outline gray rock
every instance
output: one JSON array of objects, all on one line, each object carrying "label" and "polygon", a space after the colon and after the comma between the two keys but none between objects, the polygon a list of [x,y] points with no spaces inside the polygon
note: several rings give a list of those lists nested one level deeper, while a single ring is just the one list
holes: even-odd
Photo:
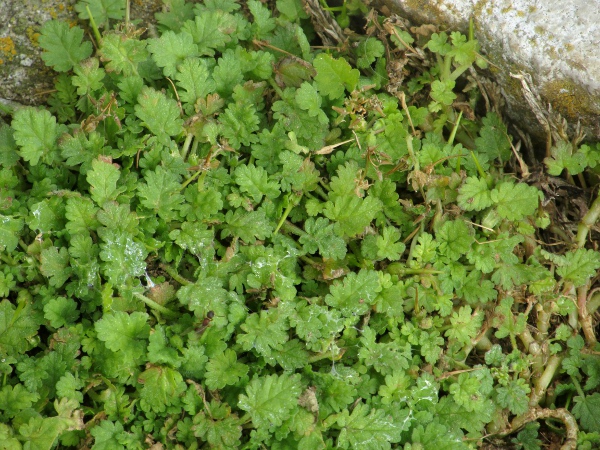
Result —
[{"label": "gray rock", "polygon": [[469,19],[474,18],[475,36],[480,42],[482,51],[495,67],[491,72],[501,88],[507,103],[509,116],[538,138],[545,139],[546,132],[534,115],[532,106],[526,101],[521,80],[510,76],[521,74],[530,75],[533,94],[541,99],[537,106],[538,114],[543,113],[551,124],[557,120],[556,115],[548,114],[548,105],[568,121],[571,132],[579,120],[588,139],[600,139],[600,52],[597,47],[600,40],[600,0],[541,0],[537,1],[525,0],[378,0],[375,6],[380,10],[395,13],[410,20],[415,25],[430,23],[449,29],[458,29],[464,33],[468,31]]}]

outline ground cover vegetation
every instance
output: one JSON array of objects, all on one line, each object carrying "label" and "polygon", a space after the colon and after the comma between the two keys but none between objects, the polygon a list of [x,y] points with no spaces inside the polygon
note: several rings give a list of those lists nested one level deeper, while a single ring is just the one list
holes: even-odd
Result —
[{"label": "ground cover vegetation", "polygon": [[[555,128],[544,163],[526,162],[500,115],[498,98],[472,68],[487,66],[473,37],[425,26],[411,29],[398,17],[383,17],[354,1],[332,9],[338,22],[322,4],[297,0],[257,1],[206,0],[198,3],[168,0],[150,30],[130,22],[124,2],[81,0],[76,7],[82,24],[47,21],[39,35],[45,62],[57,71],[56,88],[46,107],[5,110],[0,130],[0,449],[90,448],[95,449],[296,449],[351,448],[355,449],[592,448],[600,443],[600,362],[595,332],[600,258],[595,242],[600,202],[595,199],[600,148]],[[361,26],[342,31],[360,16]]]}]

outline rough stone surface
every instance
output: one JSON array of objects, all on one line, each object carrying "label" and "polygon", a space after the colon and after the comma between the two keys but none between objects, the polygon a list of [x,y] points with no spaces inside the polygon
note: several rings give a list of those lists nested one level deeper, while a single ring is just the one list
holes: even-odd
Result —
[{"label": "rough stone surface", "polygon": [[535,93],[540,95],[544,110],[550,104],[553,110],[559,113],[573,126],[580,120],[588,138],[600,139],[600,52],[597,47],[600,40],[600,0],[379,0],[375,5],[381,10],[399,14],[417,25],[431,23],[447,29],[457,29],[467,33],[470,17],[474,20],[475,36],[481,43],[482,51],[495,66],[491,73],[500,86],[507,101],[509,115],[531,133],[540,138],[545,138],[545,133],[535,118],[523,96],[521,82],[510,75],[524,72],[531,75]]},{"label": "rough stone surface", "polygon": [[[76,23],[85,28],[87,24],[83,20],[80,24],[74,6],[77,0],[0,0],[0,101],[7,100],[29,105],[41,104],[45,101],[49,92],[54,88],[55,72],[45,66],[40,56],[42,51],[37,42],[42,25],[47,21],[53,19],[65,20],[72,24]],[[154,13],[160,9],[162,2],[158,0],[131,0],[131,19],[140,21],[140,26],[147,26],[153,21]]]}]

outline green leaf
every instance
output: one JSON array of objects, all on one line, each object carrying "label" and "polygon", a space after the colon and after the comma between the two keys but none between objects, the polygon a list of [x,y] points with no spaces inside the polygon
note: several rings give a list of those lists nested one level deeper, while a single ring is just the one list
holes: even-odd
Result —
[{"label": "green leaf", "polygon": [[95,438],[94,450],[125,450],[126,447],[121,443],[127,440],[127,434],[124,430],[123,425],[119,422],[114,423],[105,419],[95,426],[90,430],[90,434]]},{"label": "green leaf", "polygon": [[483,322],[483,315],[479,313],[473,314],[470,306],[461,306],[458,312],[453,312],[450,318],[451,327],[445,332],[445,336],[455,340],[464,346],[469,345],[479,332]]},{"label": "green leaf", "polygon": [[383,44],[380,40],[375,38],[370,37],[361,41],[356,49],[356,55],[358,56],[357,63],[357,68],[364,69],[370,67],[373,62],[385,54],[385,48]]},{"label": "green leaf", "polygon": [[9,300],[5,299],[0,302],[0,354],[10,357],[24,353],[34,347],[34,343],[31,339],[37,332],[41,323],[38,315],[29,304],[22,307],[16,308]]},{"label": "green leaf", "polygon": [[506,297],[500,301],[500,305],[496,307],[495,312],[496,314],[492,322],[493,326],[497,328],[495,336],[499,338],[503,338],[509,336],[514,336],[521,333],[525,330],[527,317],[523,313],[513,314],[511,307],[514,303],[514,299],[511,297]]},{"label": "green leaf", "polygon": [[544,162],[548,169],[548,174],[555,176],[559,176],[565,168],[571,176],[581,173],[586,168],[587,164],[586,156],[583,152],[577,151],[573,154],[573,145],[569,142],[561,140],[551,147],[549,157],[544,158]]},{"label": "green leaf", "polygon": [[[402,432],[407,430],[411,422],[410,420],[396,420],[384,411],[379,409],[372,409],[367,405],[361,402],[356,405],[350,415],[346,409],[337,421],[337,423],[340,428],[340,434],[338,438],[338,446],[346,448],[349,444],[352,448],[370,450],[383,450],[391,448],[390,443],[400,443],[402,436]],[[404,419],[408,419],[407,415]]]},{"label": "green leaf", "polygon": [[16,386],[5,385],[0,391],[0,411],[2,411],[1,415],[4,419],[11,418],[21,411],[31,407],[39,398],[38,394],[30,392],[21,384],[14,385]]},{"label": "green leaf", "polygon": [[573,415],[579,420],[583,429],[588,432],[600,432],[600,393],[596,393],[583,397],[581,396],[576,396],[573,398],[574,404],[572,411]]},{"label": "green leaf", "polygon": [[214,56],[215,50],[222,51],[228,43],[230,43],[238,30],[238,23],[234,16],[226,12],[219,10],[207,11],[202,14],[195,17],[193,21],[189,20],[183,24],[182,30],[192,36],[194,41],[198,46],[198,51],[200,55]]},{"label": "green leaf", "polygon": [[375,217],[382,207],[381,201],[375,197],[369,196],[363,199],[355,196],[345,196],[336,198],[333,202],[330,201],[326,203],[324,214],[331,220],[336,222],[335,227],[337,234],[342,237],[354,237],[363,232]]},{"label": "green leaf", "polygon": [[186,389],[186,385],[180,373],[175,370],[165,366],[150,367],[138,376],[138,382],[142,384],[141,395],[141,406],[144,411],[164,412],[168,406],[175,405],[179,405],[181,401],[180,397]]},{"label": "green leaf", "polygon": [[102,39],[100,48],[98,52],[102,61],[107,62],[106,69],[110,72],[114,72],[128,76],[138,74],[138,65],[147,59],[148,55],[146,48],[146,42],[132,39],[118,33],[104,34]]},{"label": "green leaf", "polygon": [[79,312],[77,309],[77,305],[73,299],[62,297],[58,297],[50,300],[44,307],[44,316],[50,323],[52,327],[59,328],[71,324],[77,320],[79,316]]},{"label": "green leaf", "polygon": [[100,259],[105,262],[102,265],[102,272],[113,286],[121,286],[131,278],[140,277],[145,273],[146,264],[145,262],[148,252],[144,246],[136,241],[128,234],[123,232],[112,230],[107,230],[102,236],[103,241],[100,245]]},{"label": "green leaf", "polygon": [[500,386],[496,388],[497,400],[500,406],[509,408],[512,414],[518,415],[526,413],[529,409],[529,399],[528,395],[531,390],[528,383],[524,380],[519,378],[514,380],[510,380],[505,386]]},{"label": "green leaf", "polygon": [[221,233],[221,239],[230,236],[237,236],[243,241],[249,244],[253,244],[258,239],[264,239],[271,235],[274,228],[268,221],[263,211],[254,211],[248,212],[238,208],[233,211],[229,210],[225,217],[225,224]]},{"label": "green leaf", "polygon": [[476,40],[467,40],[466,36],[459,32],[451,32],[452,45],[452,49],[448,52],[448,56],[454,57],[455,62],[459,65],[463,66],[472,64],[477,59],[478,43]]},{"label": "green leaf", "polygon": [[149,317],[146,313],[138,312],[134,312],[130,314],[122,311],[116,311],[105,315],[93,325],[95,329],[99,340],[103,341],[108,349],[114,352],[122,352],[126,357],[134,359],[141,358],[145,355],[150,331],[150,327],[147,322]]},{"label": "green leaf", "polygon": [[472,229],[466,225],[465,221],[459,220],[452,221],[446,221],[436,233],[436,238],[439,243],[439,248],[440,253],[453,260],[457,260],[463,255],[468,253],[474,240]]},{"label": "green leaf", "polygon": [[480,211],[492,205],[491,192],[488,187],[486,180],[475,177],[468,177],[459,189],[459,194],[457,200],[459,206],[466,211]]},{"label": "green leaf", "polygon": [[72,77],[71,81],[73,86],[77,87],[77,94],[80,96],[84,96],[101,89],[104,87],[102,81],[106,74],[103,68],[99,68],[99,62],[97,58],[89,58],[73,68],[76,75]]},{"label": "green leaf", "polygon": [[155,17],[159,25],[159,29],[168,30],[179,31],[184,23],[188,20],[192,20],[194,17],[194,10],[193,12],[194,5],[183,0],[164,0],[164,4],[163,11],[155,13]]},{"label": "green leaf", "polygon": [[181,226],[181,230],[173,230],[169,235],[170,238],[174,240],[177,245],[195,255],[199,256],[205,251],[213,246],[214,238],[214,230],[208,230],[205,225],[197,222],[184,222]]},{"label": "green leaf", "polygon": [[180,111],[175,100],[166,97],[164,93],[160,92],[148,87],[144,87],[138,97],[138,103],[135,107],[135,113],[145,127],[158,138],[161,143],[168,146],[170,142],[170,138],[178,135],[183,132],[183,121],[180,117]]},{"label": "green leaf", "polygon": [[515,247],[525,239],[519,235],[509,237],[509,233],[500,233],[495,240],[480,242],[474,244],[472,250],[467,255],[469,262],[474,263],[476,268],[483,273],[491,273],[499,264],[517,264],[520,260],[513,251]]},{"label": "green leaf", "polygon": [[290,21],[295,21],[299,19],[304,19],[308,18],[308,14],[304,10],[300,1],[296,0],[277,0],[276,3],[277,10]]},{"label": "green leaf", "polygon": [[531,422],[524,427],[523,430],[518,433],[516,438],[511,439],[512,443],[519,445],[525,450],[539,450],[542,446],[542,441],[538,437],[538,431],[540,427],[539,422]]},{"label": "green leaf", "polygon": [[92,162],[92,170],[88,171],[86,177],[87,181],[90,185],[90,195],[97,205],[102,206],[108,201],[116,199],[118,195],[124,191],[124,188],[117,187],[117,182],[120,176],[120,171],[115,165],[102,159],[97,159]]},{"label": "green leaf", "polygon": [[217,277],[203,277],[193,284],[185,286],[178,290],[177,296],[182,304],[188,306],[189,310],[194,313],[196,317],[204,318],[209,311],[214,310],[218,310],[226,303],[228,296],[228,292],[222,287],[222,283]]},{"label": "green leaf", "polygon": [[19,148],[18,153],[24,160],[35,166],[41,161],[47,164],[51,164],[57,161],[58,157],[56,141],[59,135],[63,130],[62,126],[57,125],[55,117],[51,115],[49,111],[26,107],[18,110],[14,115],[11,125],[14,130],[14,138]]},{"label": "green leaf", "polygon": [[251,196],[254,203],[260,203],[263,197],[264,196],[271,199],[277,198],[280,194],[279,184],[275,181],[269,181],[267,172],[261,167],[257,167],[252,164],[247,165],[241,165],[237,167],[234,173],[235,182],[240,186],[240,190],[247,193]]},{"label": "green leaf", "polygon": [[187,58],[191,58],[197,56],[198,51],[198,47],[194,42],[192,36],[186,32],[176,33],[172,31],[167,31],[158,38],[148,40],[148,51],[152,54],[152,58],[155,62],[157,66],[163,68],[163,72],[166,77],[172,77],[176,74],[178,66]]},{"label": "green leaf", "polygon": [[78,13],[79,18],[83,20],[89,20],[88,8],[94,20],[95,20],[99,27],[107,27],[109,19],[119,20],[123,19],[125,11],[125,4],[120,0],[80,0],[75,5],[75,9]]},{"label": "green leaf", "polygon": [[305,81],[296,91],[295,100],[298,105],[301,109],[306,110],[311,117],[317,117],[319,122],[325,124],[329,122],[329,120],[326,114],[321,108],[322,99],[317,90],[313,85]]},{"label": "green leaf", "polygon": [[216,355],[215,357],[211,358],[206,366],[205,382],[207,387],[212,390],[221,389],[228,385],[235,385],[249,372],[249,367],[246,365],[237,361],[237,355],[235,351],[231,349],[226,349],[224,353]]},{"label": "green leaf", "polygon": [[194,58],[187,58],[179,65],[175,77],[178,87],[182,89],[179,92],[180,100],[189,107],[193,107],[198,99],[202,99],[212,92],[216,89],[216,85],[210,74],[209,66],[204,59]]},{"label": "green leaf", "polygon": [[90,56],[92,52],[92,46],[90,42],[82,42],[84,31],[77,26],[71,27],[67,22],[55,20],[49,20],[43,24],[38,42],[41,48],[45,50],[41,57],[47,65],[52,67],[58,72],[65,72],[71,69],[82,60]]},{"label": "green leaf", "polygon": [[455,82],[452,80],[446,80],[444,81],[436,80],[431,83],[431,89],[430,96],[434,101],[447,106],[451,105],[457,97],[453,90],[455,86]]},{"label": "green leaf", "polygon": [[500,217],[514,221],[519,221],[532,214],[537,210],[539,201],[540,193],[537,188],[528,185],[524,183],[515,184],[511,182],[500,182],[491,193],[491,199],[496,205],[496,209]]},{"label": "green leaf", "polygon": [[61,287],[70,276],[71,276],[72,270],[69,265],[70,257],[66,248],[62,247],[60,250],[55,247],[50,247],[41,251],[41,265],[40,270],[43,275],[49,278],[50,285],[56,287]]},{"label": "green leaf", "polygon": [[564,255],[565,261],[558,266],[556,273],[564,279],[572,281],[575,287],[583,286],[591,277],[597,275],[597,271],[600,267],[600,253],[594,250],[581,248],[574,251],[569,252]]},{"label": "green leaf", "polygon": [[224,137],[228,139],[230,145],[237,150],[242,146],[248,146],[259,139],[255,133],[259,128],[259,124],[260,120],[254,105],[249,105],[241,102],[237,102],[229,105],[219,119],[223,127],[222,132]]},{"label": "green leaf", "polygon": [[66,225],[67,231],[73,236],[93,230],[95,230],[99,225],[96,215],[98,209],[88,197],[74,197],[68,199],[65,208],[65,216],[68,221]]},{"label": "green leaf", "polygon": [[439,33],[433,33],[429,41],[426,45],[432,52],[437,53],[442,56],[446,55],[451,51],[452,47],[448,40],[448,35],[444,32]]},{"label": "green leaf", "polygon": [[360,75],[358,69],[352,69],[348,62],[343,58],[336,59],[325,53],[321,53],[314,59],[313,64],[317,72],[315,79],[319,90],[323,96],[328,96],[333,100],[342,97],[345,89],[351,92],[356,88]]},{"label": "green leaf", "polygon": [[238,407],[250,414],[253,424],[258,428],[267,428],[280,425],[291,416],[293,411],[299,407],[297,403],[302,389],[299,374],[290,375],[286,374],[280,375],[271,375],[259,378],[254,378],[246,388],[246,393],[239,396]]},{"label": "green leaf", "polygon": [[285,322],[279,318],[278,314],[274,311],[270,312],[265,311],[261,311],[260,315],[255,313],[248,316],[246,320],[241,326],[243,333],[237,334],[237,342],[241,345],[244,350],[256,350],[258,353],[267,357],[271,356],[274,349],[280,348],[282,344],[288,340]]},{"label": "green leaf", "polygon": [[511,141],[507,132],[506,126],[495,112],[489,112],[482,120],[483,125],[479,132],[479,137],[474,140],[478,151],[487,155],[491,161],[498,158],[502,161],[507,161],[511,156]]},{"label": "green leaf", "polygon": [[339,309],[343,315],[347,317],[364,315],[370,309],[371,305],[376,301],[377,293],[381,291],[381,287],[378,275],[376,271],[362,269],[359,273],[350,273],[344,278],[343,282],[336,282],[330,288],[330,293],[325,297],[325,301],[329,306]]},{"label": "green leaf", "polygon": [[17,152],[17,146],[14,137],[14,129],[6,123],[0,123],[0,166],[1,166],[7,169],[16,165],[19,160],[19,155]]},{"label": "green leaf", "polygon": [[28,419],[30,420],[19,427],[19,432],[22,437],[27,443],[24,448],[35,450],[43,450],[52,448],[59,435],[68,428],[73,425],[70,420],[62,418],[58,416],[52,417],[44,417],[39,416]]},{"label": "green leaf", "polygon": [[23,228],[24,223],[23,219],[19,219],[0,214],[0,250],[10,253],[15,250],[19,242],[20,233]]},{"label": "green leaf", "polygon": [[400,231],[394,227],[385,227],[383,230],[381,235],[376,237],[377,255],[377,259],[387,259],[391,261],[398,260],[405,249],[405,244],[399,241],[401,236]]},{"label": "green leaf", "polygon": [[184,199],[183,195],[180,192],[181,186],[176,175],[160,166],[153,171],[147,171],[144,175],[145,182],[138,185],[138,190],[142,205],[155,213],[167,222],[178,218],[180,209]]},{"label": "green leaf", "polygon": [[347,250],[345,241],[334,233],[334,225],[330,223],[328,219],[321,217],[307,219],[304,225],[306,233],[300,236],[299,241],[308,253],[314,253],[318,250],[324,258],[328,258],[340,260],[345,257]]},{"label": "green leaf", "polygon": [[247,3],[248,8],[253,16],[254,22],[253,20],[252,35],[259,39],[265,39],[270,33],[277,25],[276,21],[271,16],[269,9],[260,2],[256,0],[249,0]]}]

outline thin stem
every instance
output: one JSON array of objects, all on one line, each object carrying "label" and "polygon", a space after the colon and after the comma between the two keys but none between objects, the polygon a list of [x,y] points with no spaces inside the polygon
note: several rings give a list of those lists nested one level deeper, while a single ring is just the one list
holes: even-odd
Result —
[{"label": "thin stem", "polygon": [[181,150],[181,156],[184,161],[187,158],[190,145],[191,144],[194,137],[193,133],[189,133],[186,137],[186,139]]},{"label": "thin stem", "polygon": [[553,409],[545,409],[531,409],[526,413],[517,417],[512,421],[510,429],[503,434],[510,434],[516,432],[529,422],[547,418],[553,418],[561,421],[564,423],[566,431],[566,438],[565,443],[561,446],[560,450],[575,450],[577,447],[578,426],[575,417],[567,410],[563,408]]},{"label": "thin stem", "polygon": [[178,274],[177,271],[170,266],[166,264],[160,264],[160,268],[167,272],[171,277],[179,283],[184,286],[193,284],[193,282],[186,279]]},{"label": "thin stem", "polygon": [[588,233],[590,229],[594,226],[598,219],[600,215],[600,195],[595,200],[592,205],[588,211],[584,216],[578,226],[578,231],[576,243],[579,248],[583,248],[586,242]]},{"label": "thin stem", "polygon": [[587,343],[590,348],[593,348],[597,342],[597,338],[596,338],[593,325],[592,316],[588,312],[587,302],[589,287],[589,281],[583,286],[577,288],[577,304],[580,323]]},{"label": "thin stem", "polygon": [[167,316],[172,317],[176,317],[177,313],[159,304],[147,297],[140,293],[134,292],[133,295],[151,308],[158,311]]},{"label": "thin stem", "polygon": [[86,12],[88,13],[90,24],[92,28],[95,37],[97,41],[98,46],[102,45],[101,44],[102,38],[96,23],[92,14],[89,8],[89,6],[86,6]]}]

